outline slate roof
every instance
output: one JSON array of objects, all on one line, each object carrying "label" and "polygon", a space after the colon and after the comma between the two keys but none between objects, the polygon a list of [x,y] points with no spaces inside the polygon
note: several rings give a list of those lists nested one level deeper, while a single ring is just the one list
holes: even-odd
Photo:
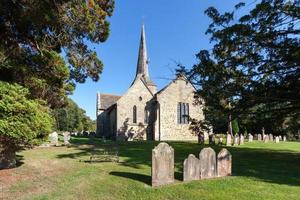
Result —
[{"label": "slate roof", "polygon": [[100,105],[101,105],[100,109],[106,110],[107,109],[111,106],[115,104],[121,97],[122,96],[119,96],[111,94],[100,94]]}]

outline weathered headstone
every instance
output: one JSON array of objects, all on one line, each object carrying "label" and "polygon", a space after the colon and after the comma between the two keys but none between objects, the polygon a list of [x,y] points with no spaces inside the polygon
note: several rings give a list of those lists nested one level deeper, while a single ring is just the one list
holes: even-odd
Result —
[{"label": "weathered headstone", "polygon": [[282,136],[280,134],[279,139],[281,142],[282,140]]},{"label": "weathered headstone", "polygon": [[260,134],[258,134],[258,141],[262,141],[262,135]]},{"label": "weathered headstone", "polygon": [[263,141],[265,142],[263,143],[268,143],[269,141],[269,135],[265,135]]},{"label": "weathered headstone", "polygon": [[174,149],[166,143],[164,142],[160,142],[152,151],[152,186],[158,186],[173,183],[174,181]]},{"label": "weathered headstone", "polygon": [[199,159],[194,156],[196,155],[191,154],[184,160],[183,169],[183,179],[184,181],[199,180],[200,178],[200,161]]},{"label": "weathered headstone", "polygon": [[275,138],[275,143],[279,143],[279,137],[277,135]]},{"label": "weathered headstone", "polygon": [[285,135],[283,137],[283,141],[286,141],[287,139]]},{"label": "weathered headstone", "polygon": [[272,143],[273,139],[273,135],[271,134],[269,134],[269,141],[271,141]]},{"label": "weathered headstone", "polygon": [[230,134],[227,134],[226,142],[226,146],[231,146],[232,144],[232,138]]},{"label": "weathered headstone", "polygon": [[241,134],[239,140],[239,145],[243,145],[244,143],[244,136],[245,135]]},{"label": "weathered headstone", "polygon": [[203,148],[200,153],[199,155],[200,163],[200,179],[205,179],[212,178],[216,177],[217,174],[216,173],[217,168],[216,163],[216,155],[215,151],[211,148],[210,147],[208,148]]},{"label": "weathered headstone", "polygon": [[67,145],[65,146],[70,145],[70,141],[69,143],[70,139],[70,133],[69,132],[65,132],[63,133],[64,141],[64,145]]},{"label": "weathered headstone", "polygon": [[251,133],[249,133],[248,138],[248,142],[253,142],[253,137]]},{"label": "weathered headstone", "polygon": [[56,146],[58,146],[58,133],[56,132],[54,132],[49,135],[51,141],[51,145]]},{"label": "weathered headstone", "polygon": [[239,145],[239,135],[237,133],[234,137],[234,146]]},{"label": "weathered headstone", "polygon": [[227,149],[223,148],[218,154],[217,159],[217,173],[218,177],[228,176],[231,175],[232,171],[232,157],[230,153]]}]

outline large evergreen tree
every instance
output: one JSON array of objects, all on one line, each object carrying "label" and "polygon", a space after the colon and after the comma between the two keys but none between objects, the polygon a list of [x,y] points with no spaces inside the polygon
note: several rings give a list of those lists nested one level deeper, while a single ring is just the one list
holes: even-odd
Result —
[{"label": "large evergreen tree", "polygon": [[199,97],[203,98],[207,106],[211,106],[225,114],[233,120],[239,115],[254,116],[258,114],[273,121],[273,123],[281,123],[284,118],[299,118],[300,108],[300,15],[300,5],[299,1],[278,0],[261,0],[249,13],[236,19],[235,14],[239,8],[245,5],[244,3],[236,4],[236,12],[230,12],[220,13],[213,7],[208,8],[205,12],[212,20],[206,33],[210,35],[213,46],[212,50],[202,50],[197,56],[200,62],[196,64],[189,73],[191,80],[199,89],[197,93]]}]

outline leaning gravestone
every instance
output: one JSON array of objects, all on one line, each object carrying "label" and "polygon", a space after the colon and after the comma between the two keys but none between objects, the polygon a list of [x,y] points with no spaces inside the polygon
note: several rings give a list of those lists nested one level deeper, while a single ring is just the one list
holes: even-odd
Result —
[{"label": "leaning gravestone", "polygon": [[200,163],[200,179],[205,179],[212,178],[216,177],[217,174],[216,173],[217,168],[216,163],[216,154],[215,152],[211,147],[202,149],[199,155]]},{"label": "leaning gravestone", "polygon": [[184,181],[199,180],[200,178],[200,160],[197,158],[192,154],[191,154],[184,160],[183,169],[184,167],[183,180]]},{"label": "leaning gravestone", "polygon": [[227,134],[226,142],[226,146],[231,146],[232,144],[232,138],[230,134]]},{"label": "leaning gravestone", "polygon": [[258,134],[258,141],[262,141],[262,135],[260,134]]},{"label": "leaning gravestone", "polygon": [[277,135],[275,138],[275,143],[279,143],[279,137]]},{"label": "leaning gravestone", "polygon": [[65,146],[70,145],[70,141],[69,143],[70,137],[70,133],[69,132],[65,132],[63,133],[64,141],[64,145],[67,145]]},{"label": "leaning gravestone", "polygon": [[248,142],[253,142],[253,138],[252,134],[249,134],[248,137]]},{"label": "leaning gravestone", "polygon": [[174,182],[174,149],[166,143],[162,142],[157,145],[152,151],[152,186],[159,186],[172,183]]},{"label": "leaning gravestone", "polygon": [[56,146],[58,146],[58,133],[56,132],[54,132],[49,135],[50,136],[51,144],[51,145]]},{"label": "leaning gravestone", "polygon": [[234,137],[234,146],[239,145],[239,135],[237,133]]},{"label": "leaning gravestone", "polygon": [[218,177],[229,176],[231,175],[232,171],[232,157],[230,153],[227,149],[223,148],[219,153],[217,157],[217,173]]},{"label": "leaning gravestone", "polygon": [[241,134],[239,140],[239,145],[243,145],[244,143],[244,136],[245,135]]},{"label": "leaning gravestone", "polygon": [[263,141],[265,142],[263,143],[268,143],[269,141],[269,135],[265,135]]}]

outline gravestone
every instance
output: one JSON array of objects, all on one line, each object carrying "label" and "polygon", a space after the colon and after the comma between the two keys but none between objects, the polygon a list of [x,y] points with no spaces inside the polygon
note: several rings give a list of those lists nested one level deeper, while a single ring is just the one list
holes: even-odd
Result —
[{"label": "gravestone", "polygon": [[213,134],[211,135],[209,135],[209,144],[214,145],[215,143],[215,135]]},{"label": "gravestone", "polygon": [[245,135],[241,134],[239,140],[239,145],[243,145],[244,143],[244,136]]},{"label": "gravestone", "polygon": [[63,133],[64,141],[64,145],[67,145],[65,146],[70,145],[70,141],[69,143],[70,139],[70,133],[69,132],[65,132]]},{"label": "gravestone", "polygon": [[232,144],[232,138],[230,134],[227,134],[226,142],[226,146],[231,146]]},{"label": "gravestone", "polygon": [[199,134],[198,137],[198,143],[200,144],[204,144],[205,142],[205,138],[204,134]]},{"label": "gravestone", "polygon": [[239,145],[239,135],[237,133],[234,137],[234,146]]},{"label": "gravestone", "polygon": [[51,145],[56,146],[58,146],[58,133],[56,132],[54,132],[49,135],[51,141]]},{"label": "gravestone", "polygon": [[224,138],[220,137],[218,143],[220,145],[224,144],[223,143],[223,139]]},{"label": "gravestone", "polygon": [[260,134],[258,134],[258,141],[262,141],[262,135]]},{"label": "gravestone", "polygon": [[277,135],[275,138],[275,143],[279,143],[279,137]]},{"label": "gravestone", "polygon": [[166,143],[164,142],[160,142],[152,151],[152,186],[159,186],[172,183],[174,182],[174,149]]},{"label": "gravestone", "polygon": [[229,176],[231,175],[232,169],[232,157],[230,153],[227,149],[223,148],[218,154],[217,159],[217,173],[218,177]]},{"label": "gravestone", "polygon": [[192,154],[191,154],[184,160],[183,169],[183,181],[199,180],[200,178],[200,160],[197,158]]},{"label": "gravestone", "polygon": [[269,134],[269,141],[271,141],[272,143],[273,139],[273,135],[271,134]]},{"label": "gravestone", "polygon": [[282,140],[282,136],[280,134],[279,139],[281,142]]},{"label": "gravestone", "polygon": [[268,143],[269,141],[269,135],[265,135],[264,140],[263,138],[264,143]]},{"label": "gravestone", "polygon": [[252,134],[249,133],[248,138],[248,142],[253,142],[253,138]]},{"label": "gravestone", "polygon": [[200,179],[205,179],[212,178],[216,177],[217,174],[216,173],[217,168],[216,163],[216,155],[215,151],[211,148],[210,147],[208,148],[203,148],[200,153],[199,155],[200,163]]},{"label": "gravestone", "polygon": [[285,135],[283,137],[283,141],[286,141],[287,139]]}]

